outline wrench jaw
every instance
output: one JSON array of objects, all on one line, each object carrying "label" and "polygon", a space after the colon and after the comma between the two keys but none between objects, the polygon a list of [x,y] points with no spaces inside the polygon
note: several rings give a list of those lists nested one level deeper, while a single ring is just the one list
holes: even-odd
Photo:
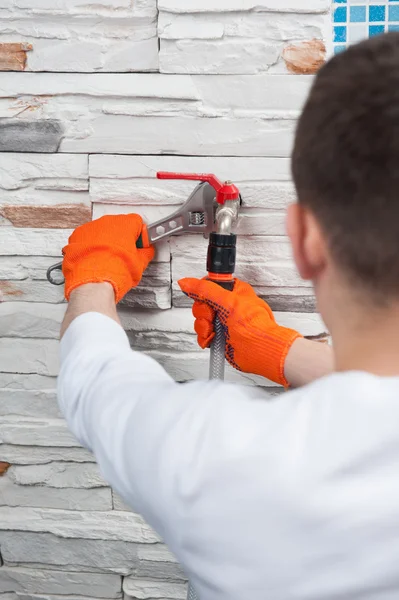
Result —
[{"label": "wrench jaw", "polygon": [[195,189],[185,203],[176,211],[167,217],[152,224],[147,227],[150,244],[156,243],[173,235],[177,235],[187,233],[202,233],[206,238],[214,230],[215,224],[215,217],[217,205],[215,189],[208,183],[200,183]]}]

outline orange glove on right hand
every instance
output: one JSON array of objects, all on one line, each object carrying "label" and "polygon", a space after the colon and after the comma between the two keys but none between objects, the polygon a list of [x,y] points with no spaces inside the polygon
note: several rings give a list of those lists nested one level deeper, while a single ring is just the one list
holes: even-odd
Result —
[{"label": "orange glove on right hand", "polygon": [[244,372],[260,375],[285,387],[289,385],[284,374],[284,363],[289,350],[294,341],[302,336],[296,331],[277,325],[273,313],[268,304],[259,298],[250,285],[236,279],[233,291],[228,291],[208,280],[187,278],[178,282],[183,292],[195,301],[193,308],[193,312],[195,319],[195,330],[198,336],[198,343],[203,348],[209,347],[214,336],[213,325],[216,314],[227,330],[226,341],[226,359],[233,367]]},{"label": "orange glove on right hand", "polygon": [[65,296],[67,300],[74,289],[84,284],[91,283],[109,282],[114,288],[116,303],[120,301],[129,290],[138,285],[144,271],[154,256],[154,248],[150,246],[143,249],[137,249],[136,243],[143,230],[144,225],[141,217],[136,214],[105,216],[80,226],[70,236],[68,245],[63,248],[64,259],[62,268],[65,279]]}]

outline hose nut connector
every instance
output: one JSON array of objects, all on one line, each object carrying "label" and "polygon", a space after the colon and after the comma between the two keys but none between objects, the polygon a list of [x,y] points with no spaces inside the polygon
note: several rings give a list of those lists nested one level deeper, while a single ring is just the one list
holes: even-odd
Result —
[{"label": "hose nut connector", "polygon": [[207,269],[208,273],[213,280],[217,279],[212,275],[229,275],[230,279],[235,270],[236,254],[236,244],[237,236],[234,234],[227,234],[211,233],[209,239],[207,262]]}]

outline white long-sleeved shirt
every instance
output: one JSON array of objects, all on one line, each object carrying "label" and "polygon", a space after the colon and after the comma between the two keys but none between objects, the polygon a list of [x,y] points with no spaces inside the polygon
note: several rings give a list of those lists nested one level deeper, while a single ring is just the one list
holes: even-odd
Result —
[{"label": "white long-sleeved shirt", "polygon": [[82,444],[93,451],[104,475],[117,492],[155,528],[181,562],[202,600],[397,600],[399,596],[399,378],[382,378],[359,372],[334,374],[268,403],[256,390],[215,382],[175,383],[155,360],[131,350],[123,329],[115,321],[94,312],[80,316],[70,325],[61,343],[61,370],[59,378],[59,403],[70,427]]}]

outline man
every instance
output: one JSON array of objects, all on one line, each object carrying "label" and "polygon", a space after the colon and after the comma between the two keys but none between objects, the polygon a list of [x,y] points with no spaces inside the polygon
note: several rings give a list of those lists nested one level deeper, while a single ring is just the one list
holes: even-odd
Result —
[{"label": "man", "polygon": [[249,285],[238,281],[231,293],[206,280],[181,280],[182,291],[195,299],[194,312],[199,342],[204,347],[210,344],[215,310],[227,328],[227,357],[236,368],[259,374],[287,386],[304,386],[266,403],[256,390],[215,382],[175,383],[155,361],[131,350],[119,322],[114,304],[136,283],[153,255],[153,250],[136,250],[135,243],[143,223],[137,215],[104,218],[77,229],[65,250],[66,295],[70,302],[63,326],[58,399],[72,430],[83,444],[92,449],[108,482],[157,530],[183,565],[202,600],[316,600],[361,599],[396,600],[399,596],[399,103],[399,34],[394,33],[366,41],[333,58],[318,74],[298,126],[292,164],[299,202],[288,211],[288,229],[298,270],[303,278],[312,280],[320,311],[332,335],[334,349],[304,339],[295,331],[278,326],[268,305],[258,298]]}]

